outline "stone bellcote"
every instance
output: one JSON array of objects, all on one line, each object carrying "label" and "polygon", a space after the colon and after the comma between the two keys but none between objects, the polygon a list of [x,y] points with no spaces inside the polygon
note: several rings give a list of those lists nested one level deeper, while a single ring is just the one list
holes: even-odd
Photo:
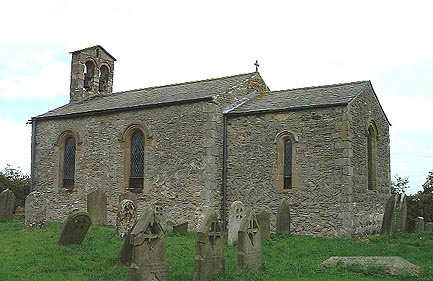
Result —
[{"label": "stone bellcote", "polygon": [[111,55],[100,45],[95,46],[72,52],[70,94],[70,102],[80,102],[94,96],[111,94],[113,87],[113,74],[115,58]]}]

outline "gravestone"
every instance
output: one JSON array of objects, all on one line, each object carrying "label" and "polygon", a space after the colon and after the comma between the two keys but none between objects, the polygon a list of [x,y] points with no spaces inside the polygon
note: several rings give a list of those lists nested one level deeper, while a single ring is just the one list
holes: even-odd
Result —
[{"label": "gravestone", "polygon": [[184,222],[180,224],[174,225],[173,228],[173,233],[187,233],[188,231],[188,222],[186,222],[188,221]]},{"label": "gravestone", "polygon": [[225,268],[225,262],[223,250],[224,244],[224,234],[222,230],[221,225],[218,219],[217,211],[209,209],[205,214],[204,218],[198,228],[197,235],[196,252],[194,268],[194,281],[204,281],[224,272]]},{"label": "gravestone", "polygon": [[135,223],[137,219],[137,212],[136,207],[132,200],[126,199],[125,199],[120,202],[116,218],[116,233],[117,237],[123,238],[124,237],[130,232]]},{"label": "gravestone", "polygon": [[30,227],[41,228],[46,222],[46,203],[42,192],[33,191],[26,197],[25,202],[25,225]]},{"label": "gravestone", "polygon": [[382,235],[387,234],[389,235],[398,232],[406,232],[407,212],[407,202],[405,194],[391,194],[386,204],[382,224],[381,233]]},{"label": "gravestone", "polygon": [[290,221],[291,223],[290,216],[290,209],[288,201],[284,198],[280,201],[280,204],[278,208],[276,220],[276,232],[282,234],[280,233],[285,233],[289,234],[290,232]]},{"label": "gravestone", "polygon": [[60,245],[81,244],[84,239],[87,232],[89,228],[92,223],[90,217],[87,212],[78,210],[70,213],[67,217],[65,221],[60,235],[58,240],[58,244]]},{"label": "gravestone", "polygon": [[422,217],[417,217],[415,221],[415,232],[423,232],[424,230],[424,218]]},{"label": "gravestone", "polygon": [[257,216],[257,220],[260,228],[261,234],[261,238],[262,240],[266,240],[270,238],[270,214],[266,210],[262,210],[258,212]]},{"label": "gravestone", "polygon": [[12,220],[15,209],[15,207],[16,199],[14,194],[11,190],[7,189],[0,193],[0,222],[5,222],[11,220]]},{"label": "gravestone", "polygon": [[91,192],[87,197],[87,211],[91,219],[93,224],[99,226],[108,224],[107,223],[107,198],[104,192],[100,190],[98,190]]},{"label": "gravestone", "polygon": [[124,200],[126,199],[130,200],[135,204],[133,205],[137,206],[137,194],[129,191],[125,191],[119,195],[119,203]]},{"label": "gravestone", "polygon": [[121,264],[131,265],[132,259],[133,244],[131,244],[131,237],[129,232],[125,237],[124,243],[123,243],[120,252],[119,250],[118,258]]},{"label": "gravestone", "polygon": [[132,260],[130,268],[130,281],[145,281],[150,280],[169,281],[169,269],[166,257],[166,246],[163,228],[161,226],[157,217],[152,209],[146,208],[130,233],[130,242],[133,246],[132,253]]},{"label": "gravestone", "polygon": [[425,225],[425,231],[430,232],[432,232],[433,230],[433,222],[427,222]]},{"label": "gravestone", "polygon": [[231,205],[229,211],[228,233],[228,242],[229,246],[233,246],[238,240],[238,232],[240,224],[241,221],[245,214],[245,208],[244,204],[240,201],[234,201]]},{"label": "gravestone", "polygon": [[248,207],[245,212],[244,218],[242,218],[238,234],[238,270],[249,269],[258,269],[262,266],[261,239],[260,228],[257,221],[256,217],[254,213],[250,207]]}]

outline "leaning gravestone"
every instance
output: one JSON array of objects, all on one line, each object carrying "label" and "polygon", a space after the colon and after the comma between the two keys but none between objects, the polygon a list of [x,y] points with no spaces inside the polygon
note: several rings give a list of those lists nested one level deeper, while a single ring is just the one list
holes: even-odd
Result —
[{"label": "leaning gravestone", "polygon": [[87,211],[89,214],[93,224],[99,226],[108,224],[107,223],[107,198],[104,192],[100,190],[98,190],[91,192],[87,197]]},{"label": "leaning gravestone", "polygon": [[123,238],[124,237],[130,232],[135,223],[137,219],[137,212],[136,207],[132,200],[126,199],[125,199],[120,202],[116,218],[116,233],[117,237]]},{"label": "leaning gravestone", "polygon": [[250,207],[248,207],[245,212],[245,215],[241,221],[241,222],[238,234],[238,270],[249,269],[260,269],[262,262],[261,243],[261,239],[260,228],[257,221],[256,217],[254,213]]},{"label": "leaning gravestone", "polygon": [[84,239],[87,232],[89,228],[92,223],[90,217],[87,212],[78,210],[79,211],[74,211],[68,215],[64,223],[63,228],[59,237],[58,242],[59,246],[60,245],[81,244]]},{"label": "leaning gravestone", "polygon": [[232,246],[238,241],[238,232],[240,224],[241,221],[245,214],[245,208],[244,204],[240,201],[234,201],[231,205],[229,211],[228,233],[228,243],[231,247]]},{"label": "leaning gravestone", "polygon": [[8,221],[12,219],[14,214],[15,208],[16,199],[14,194],[11,190],[7,189],[0,193],[0,222],[3,222]]},{"label": "leaning gravestone", "polygon": [[196,252],[194,268],[194,281],[204,281],[217,275],[224,272],[225,268],[225,262],[223,250],[224,242],[224,234],[222,230],[221,225],[218,219],[218,213],[214,210],[208,210],[198,228],[197,237]]},{"label": "leaning gravestone", "polygon": [[25,225],[30,227],[41,228],[46,222],[46,205],[43,193],[35,191],[33,191],[26,197],[25,202]]},{"label": "leaning gravestone", "polygon": [[288,201],[284,198],[283,198],[280,203],[277,214],[276,221],[276,232],[279,233],[285,233],[289,234],[290,232],[290,209]]},{"label": "leaning gravestone", "polygon": [[398,232],[406,232],[407,210],[407,202],[406,198],[404,194],[391,194],[386,204],[382,223],[381,234],[392,234]]},{"label": "leaning gravestone", "polygon": [[152,209],[146,208],[134,227],[130,234],[130,242],[133,246],[132,253],[132,261],[130,269],[130,281],[140,281],[155,280],[164,281],[169,280],[169,269],[166,257],[166,246],[164,232],[157,217]]},{"label": "leaning gravestone", "polygon": [[265,210],[261,210],[257,215],[257,219],[261,232],[261,238],[262,240],[266,240],[270,238],[270,213]]},{"label": "leaning gravestone", "polygon": [[424,218],[422,217],[417,217],[415,221],[415,232],[423,232],[424,230]]}]

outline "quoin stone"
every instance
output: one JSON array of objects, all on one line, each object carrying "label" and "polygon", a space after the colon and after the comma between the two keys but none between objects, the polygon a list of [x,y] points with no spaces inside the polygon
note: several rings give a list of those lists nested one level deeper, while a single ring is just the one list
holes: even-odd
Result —
[{"label": "quoin stone", "polygon": [[228,232],[228,242],[229,246],[233,246],[238,240],[238,234],[240,223],[243,218],[245,214],[245,208],[244,204],[240,201],[234,201],[231,205],[229,211]]},{"label": "quoin stone", "polygon": [[290,215],[290,208],[287,199],[283,198],[280,202],[278,209],[276,220],[276,232],[281,234],[282,233],[290,234],[290,224],[291,220]]},{"label": "quoin stone", "polygon": [[417,217],[415,221],[415,232],[423,232],[424,230],[424,218],[422,217]]},{"label": "quoin stone", "polygon": [[46,204],[44,196],[42,192],[33,191],[26,197],[25,202],[25,225],[30,227],[41,228],[46,222]]},{"label": "quoin stone", "polygon": [[270,215],[268,211],[264,210],[260,210],[257,215],[257,221],[259,225],[261,234],[261,238],[262,240],[266,240],[270,238]]},{"label": "quoin stone", "polygon": [[152,280],[167,281],[169,280],[169,268],[166,257],[166,243],[163,229],[154,211],[150,208],[146,208],[130,233],[130,242],[133,246],[132,253],[132,260],[130,268],[130,281],[148,281]]},{"label": "quoin stone", "polygon": [[247,207],[244,218],[242,218],[238,234],[239,238],[238,245],[238,270],[251,269],[257,269],[261,268],[262,263],[261,240],[260,228],[255,215],[251,208]]},{"label": "quoin stone", "polygon": [[62,230],[58,240],[58,245],[62,245],[81,244],[85,237],[91,224],[92,224],[91,219],[87,212],[78,210],[70,213],[64,222]]},{"label": "quoin stone", "polygon": [[107,223],[107,197],[103,191],[99,190],[96,190],[88,194],[87,199],[87,211],[89,214],[91,218],[93,224],[97,226],[106,225]]},{"label": "quoin stone", "polygon": [[224,272],[225,268],[225,262],[223,248],[224,250],[224,234],[221,225],[219,221],[217,211],[210,209],[206,211],[206,212],[197,232],[196,253],[194,267],[194,281],[204,281]]},{"label": "quoin stone", "polygon": [[15,209],[16,198],[14,194],[10,189],[7,189],[0,193],[0,222],[4,222],[7,221],[12,220]]},{"label": "quoin stone", "polygon": [[116,223],[116,233],[117,237],[124,238],[132,229],[137,219],[137,211],[136,206],[133,201],[128,199],[124,199],[119,203],[119,207],[117,212]]}]

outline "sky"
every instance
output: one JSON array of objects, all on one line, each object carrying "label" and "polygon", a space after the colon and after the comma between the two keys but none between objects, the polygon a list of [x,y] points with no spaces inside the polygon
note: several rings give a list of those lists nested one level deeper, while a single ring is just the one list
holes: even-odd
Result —
[{"label": "sky", "polygon": [[30,160],[31,126],[25,124],[30,118],[69,102],[70,52],[99,44],[117,59],[114,70],[114,92],[126,90],[247,73],[255,70],[254,62],[258,59],[260,73],[271,90],[280,90],[365,80],[370,80],[390,123],[391,159],[391,176],[408,177],[410,187],[408,194],[421,190],[429,172],[433,170],[433,124],[432,120],[433,98],[433,39],[431,29],[433,25],[433,1],[332,1],[272,1],[241,0],[195,1],[72,0],[16,0],[0,2],[0,170],[8,164],[30,174]]}]

